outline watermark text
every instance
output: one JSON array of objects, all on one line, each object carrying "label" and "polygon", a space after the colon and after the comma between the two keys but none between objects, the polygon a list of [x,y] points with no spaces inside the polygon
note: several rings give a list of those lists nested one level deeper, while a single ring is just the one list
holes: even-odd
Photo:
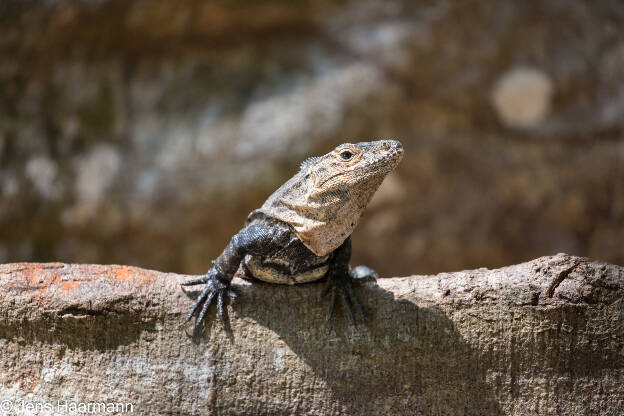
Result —
[{"label": "watermark text", "polygon": [[109,413],[113,414],[134,413],[134,404],[129,402],[100,402],[94,401],[84,402],[80,402],[65,400],[59,400],[47,402],[18,399],[12,400],[0,400],[0,416],[9,415],[17,413],[21,414],[24,413],[57,412],[63,414],[105,414]]}]

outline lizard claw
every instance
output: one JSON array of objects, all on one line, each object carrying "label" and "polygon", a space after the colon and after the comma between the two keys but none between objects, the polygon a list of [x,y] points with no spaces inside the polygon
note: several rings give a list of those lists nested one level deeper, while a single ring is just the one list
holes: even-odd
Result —
[{"label": "lizard claw", "polygon": [[200,278],[189,281],[187,281],[180,284],[183,286],[189,286],[201,284],[206,283],[208,282],[208,278],[207,275],[205,275]]},{"label": "lizard claw", "polygon": [[197,326],[202,322],[212,302],[216,299],[218,316],[223,320],[224,318],[224,299],[226,295],[232,300],[236,297],[236,293],[234,292],[229,283],[219,279],[217,275],[217,271],[213,267],[206,275],[201,278],[182,283],[183,286],[195,285],[205,283],[206,285],[188,313],[185,322],[190,321],[194,314],[201,308],[195,324]]},{"label": "lizard claw", "polygon": [[325,287],[321,293],[320,297],[321,299],[331,292],[330,304],[326,318],[329,321],[332,317],[335,306],[337,296],[339,296],[350,320],[351,324],[356,325],[356,322],[352,307],[353,306],[360,320],[364,321],[365,317],[360,303],[353,289],[351,276],[347,274],[341,274],[339,275],[330,276]]}]

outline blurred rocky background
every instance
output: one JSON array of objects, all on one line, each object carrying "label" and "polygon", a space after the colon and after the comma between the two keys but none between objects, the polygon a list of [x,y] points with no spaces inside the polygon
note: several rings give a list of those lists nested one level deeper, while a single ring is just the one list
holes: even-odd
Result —
[{"label": "blurred rocky background", "polygon": [[355,262],[369,264],[385,276],[505,265],[561,251],[624,264],[624,3],[617,1],[327,1],[80,0],[1,0],[0,11],[0,262],[51,261],[130,264],[176,272],[203,273],[251,211],[295,171],[306,156],[325,153],[341,142],[393,137],[402,141],[407,153],[397,172],[386,180],[353,237]]}]

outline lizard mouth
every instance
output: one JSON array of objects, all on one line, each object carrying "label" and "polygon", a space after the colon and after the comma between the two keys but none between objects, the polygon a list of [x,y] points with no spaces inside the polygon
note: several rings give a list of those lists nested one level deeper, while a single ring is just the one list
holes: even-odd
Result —
[{"label": "lizard mouth", "polygon": [[379,157],[368,161],[363,165],[356,168],[355,171],[364,171],[369,170],[388,173],[396,168],[402,159],[404,151],[401,142],[394,140],[384,140],[379,142],[376,147],[380,148],[381,150]]}]

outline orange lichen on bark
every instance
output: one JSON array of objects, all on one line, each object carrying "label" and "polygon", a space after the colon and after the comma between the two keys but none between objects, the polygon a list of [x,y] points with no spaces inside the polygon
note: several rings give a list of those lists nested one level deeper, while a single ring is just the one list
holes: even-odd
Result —
[{"label": "orange lichen on bark", "polygon": [[117,281],[122,281],[127,279],[131,277],[132,276],[132,272],[129,267],[121,266],[123,267],[116,267],[115,270],[115,277]]},{"label": "orange lichen on bark", "polygon": [[61,285],[63,291],[69,291],[76,287],[80,286],[79,282],[72,281],[70,282],[62,282]]},{"label": "orange lichen on bark", "polygon": [[34,286],[38,284],[42,274],[43,265],[39,264],[31,264],[25,263],[26,268],[23,272],[27,279],[28,283],[32,286]]},{"label": "orange lichen on bark", "polygon": [[132,278],[134,282],[149,283],[153,281],[155,277],[155,273],[151,271],[136,267],[126,266],[115,266],[114,271],[115,280],[120,282]]}]

